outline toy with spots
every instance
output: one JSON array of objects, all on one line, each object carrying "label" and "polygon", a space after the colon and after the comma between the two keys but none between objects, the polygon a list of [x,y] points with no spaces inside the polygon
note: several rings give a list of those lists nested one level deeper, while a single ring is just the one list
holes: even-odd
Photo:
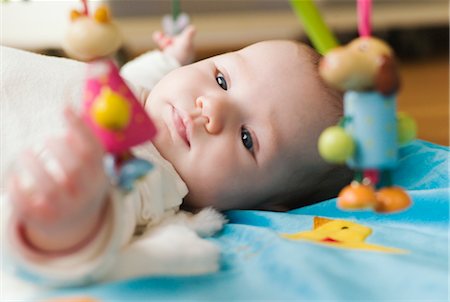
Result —
[{"label": "toy with spots", "polygon": [[387,44],[380,40],[370,36],[367,19],[370,1],[358,1],[360,12],[360,37],[356,39],[344,47],[338,47],[330,51],[325,55],[320,64],[320,73],[325,82],[331,86],[344,92],[344,115],[339,125],[326,129],[319,138],[319,151],[322,157],[329,162],[338,163],[346,162],[348,166],[355,171],[355,177],[352,183],[341,191],[338,197],[338,206],[343,209],[357,209],[372,208],[378,212],[393,212],[400,211],[408,207],[411,203],[410,197],[403,189],[393,184],[392,173],[397,164],[398,146],[414,139],[416,130],[415,122],[406,114],[396,114],[396,95],[400,84],[393,51]]},{"label": "toy with spots", "polygon": [[135,146],[153,138],[156,133],[156,129],[152,121],[120,75],[118,67],[110,56],[121,46],[121,36],[118,28],[111,19],[107,6],[101,6],[90,16],[87,1],[82,1],[84,7],[83,11],[71,11],[71,23],[64,41],[64,49],[72,57],[88,62],[84,96],[83,118],[111,156],[106,162],[107,168],[116,183],[126,190],[130,190],[135,179],[142,177],[152,168],[151,163],[135,157],[131,154],[130,149]]}]

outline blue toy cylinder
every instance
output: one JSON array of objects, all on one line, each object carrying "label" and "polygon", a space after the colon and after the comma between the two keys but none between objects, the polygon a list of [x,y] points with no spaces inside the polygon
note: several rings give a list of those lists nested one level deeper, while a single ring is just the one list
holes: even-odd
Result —
[{"label": "blue toy cylinder", "polygon": [[344,113],[345,123],[344,127],[349,135],[351,135],[354,140],[356,148],[354,156],[347,161],[348,166],[353,169],[392,169],[396,167],[398,150],[397,141],[396,97],[396,95],[388,96],[383,95],[376,92],[365,92],[347,91],[344,96]]}]

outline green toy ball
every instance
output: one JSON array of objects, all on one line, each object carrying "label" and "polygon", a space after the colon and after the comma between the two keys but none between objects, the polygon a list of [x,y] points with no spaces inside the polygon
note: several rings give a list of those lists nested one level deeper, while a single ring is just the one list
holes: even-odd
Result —
[{"label": "green toy ball", "polygon": [[346,160],[353,155],[355,149],[355,145],[353,140],[351,136],[345,132],[344,128],[337,126],[333,126],[328,128],[323,131],[319,138],[318,145],[319,153],[323,159],[331,163],[345,163]]},{"label": "green toy ball", "polygon": [[398,136],[398,143],[401,145],[408,143],[416,138],[417,126],[415,121],[412,117],[405,113],[401,112],[399,112],[397,116],[398,120],[397,126]]}]

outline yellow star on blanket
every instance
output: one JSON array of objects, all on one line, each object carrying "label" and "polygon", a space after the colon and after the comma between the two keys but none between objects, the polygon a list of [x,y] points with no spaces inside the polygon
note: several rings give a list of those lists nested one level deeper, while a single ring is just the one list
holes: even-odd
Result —
[{"label": "yellow star on blanket", "polygon": [[401,249],[386,247],[365,242],[365,239],[373,232],[370,228],[357,223],[338,219],[337,220],[319,217],[314,217],[314,226],[312,231],[304,231],[292,234],[280,234],[284,238],[294,240],[304,240],[335,247],[360,250],[368,250],[381,252],[398,253],[406,253],[406,251]]}]

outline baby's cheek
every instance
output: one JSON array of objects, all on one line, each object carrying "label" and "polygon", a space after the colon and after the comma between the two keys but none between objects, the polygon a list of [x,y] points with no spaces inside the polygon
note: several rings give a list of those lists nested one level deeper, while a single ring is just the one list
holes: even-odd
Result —
[{"label": "baby's cheek", "polygon": [[194,172],[189,175],[184,174],[184,178],[189,192],[187,196],[183,199],[185,204],[191,207],[198,208],[202,208],[211,206],[216,207],[218,202],[226,189],[227,186],[225,180],[221,179],[218,171],[215,171],[215,175],[200,173],[193,175],[196,169],[191,167],[190,172]]}]

